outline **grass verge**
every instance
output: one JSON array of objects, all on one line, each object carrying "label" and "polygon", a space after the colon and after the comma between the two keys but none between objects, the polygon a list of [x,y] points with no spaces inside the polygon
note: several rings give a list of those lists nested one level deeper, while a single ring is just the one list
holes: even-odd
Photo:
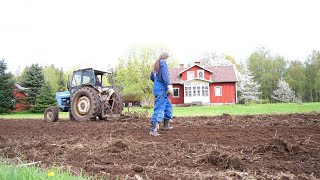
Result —
[{"label": "grass verge", "polygon": [[[274,104],[261,104],[243,105],[239,104],[233,105],[224,105],[204,106],[200,106],[178,107],[173,107],[173,115],[178,117],[185,116],[215,116],[224,114],[224,113],[232,115],[243,115],[266,114],[278,114],[295,113],[320,112],[320,103],[305,103],[301,104],[293,103],[278,103]],[[137,107],[133,107],[129,110],[133,111],[143,112],[147,110]],[[149,109],[148,111],[150,115],[153,113],[153,109]],[[127,112],[128,110],[126,107],[123,112]]]},{"label": "grass verge", "polygon": [[[266,114],[274,114],[297,113],[320,112],[320,102],[315,103],[305,103],[301,104],[293,103],[285,103],[265,104],[261,104],[243,105],[239,104],[233,105],[225,105],[203,106],[177,107],[173,107],[173,115],[178,117],[185,116],[214,116],[221,115],[224,113],[232,115],[243,115]],[[44,117],[43,113],[16,112],[18,113],[1,114],[0,118],[9,119],[43,119]],[[139,107],[129,107],[131,108],[124,107],[123,112],[134,111],[139,112],[143,112],[147,111],[151,117],[153,111],[153,107],[147,110],[143,108]],[[69,117],[68,112],[59,112],[59,119],[68,119]]]},{"label": "grass verge", "polygon": [[52,180],[83,180],[92,179],[87,177],[81,174],[76,176],[75,176],[70,173],[65,171],[60,168],[56,168],[54,167],[52,168],[48,171],[42,169],[36,166],[36,164],[22,164],[14,165],[3,159],[0,159],[0,179],[3,180],[37,180],[41,179]]}]

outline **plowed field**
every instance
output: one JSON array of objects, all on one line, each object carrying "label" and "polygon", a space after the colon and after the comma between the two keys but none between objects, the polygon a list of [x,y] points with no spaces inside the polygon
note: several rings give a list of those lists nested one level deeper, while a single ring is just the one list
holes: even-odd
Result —
[{"label": "plowed field", "polygon": [[104,178],[119,179],[246,179],[320,179],[320,114],[316,113],[309,114],[268,115],[232,116],[226,114],[214,117],[176,117],[173,122],[174,130],[159,130],[161,137],[152,137],[148,135],[149,127],[149,118],[127,117],[105,121],[92,121],[81,123],[65,120],[60,120],[54,123],[47,123],[42,120],[17,120],[0,119],[0,157],[6,157],[10,159],[19,159],[25,162],[42,161],[37,164],[43,167],[59,166],[78,174],[82,169],[85,174]]}]

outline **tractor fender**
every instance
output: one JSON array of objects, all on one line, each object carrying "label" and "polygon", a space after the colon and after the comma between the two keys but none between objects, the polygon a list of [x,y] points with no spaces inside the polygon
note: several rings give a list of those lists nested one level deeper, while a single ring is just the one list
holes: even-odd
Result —
[{"label": "tractor fender", "polygon": [[103,88],[101,89],[102,99],[101,97],[102,101],[108,101],[112,95],[115,91],[113,89],[107,88]]}]

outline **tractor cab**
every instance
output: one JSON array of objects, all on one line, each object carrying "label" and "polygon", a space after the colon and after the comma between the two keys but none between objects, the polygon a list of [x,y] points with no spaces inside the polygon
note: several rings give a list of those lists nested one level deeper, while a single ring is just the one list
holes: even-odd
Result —
[{"label": "tractor cab", "polygon": [[103,71],[97,70],[95,70],[91,68],[88,68],[84,69],[80,69],[73,72],[73,74],[71,82],[68,81],[68,89],[70,92],[72,94],[83,86],[90,86],[98,88],[102,88],[103,78],[104,80],[103,76],[106,76],[111,73]]}]

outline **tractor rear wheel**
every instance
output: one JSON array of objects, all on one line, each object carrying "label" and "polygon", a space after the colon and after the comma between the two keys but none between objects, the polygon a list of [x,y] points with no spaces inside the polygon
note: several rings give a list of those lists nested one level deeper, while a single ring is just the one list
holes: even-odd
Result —
[{"label": "tractor rear wheel", "polygon": [[90,120],[96,118],[99,112],[99,106],[98,108],[99,101],[100,101],[98,97],[97,92],[94,88],[90,87],[83,87],[77,91],[73,96],[71,104],[71,112],[74,119],[79,122],[84,121]]},{"label": "tractor rear wheel", "polygon": [[57,121],[59,117],[59,112],[57,111],[59,111],[58,107],[50,107],[46,109],[44,113],[44,120],[48,122],[55,122]]},{"label": "tractor rear wheel", "polygon": [[122,114],[123,108],[123,101],[120,95],[116,90],[111,96],[109,103],[111,107],[113,104],[112,115],[115,116],[113,115],[120,116]]}]

